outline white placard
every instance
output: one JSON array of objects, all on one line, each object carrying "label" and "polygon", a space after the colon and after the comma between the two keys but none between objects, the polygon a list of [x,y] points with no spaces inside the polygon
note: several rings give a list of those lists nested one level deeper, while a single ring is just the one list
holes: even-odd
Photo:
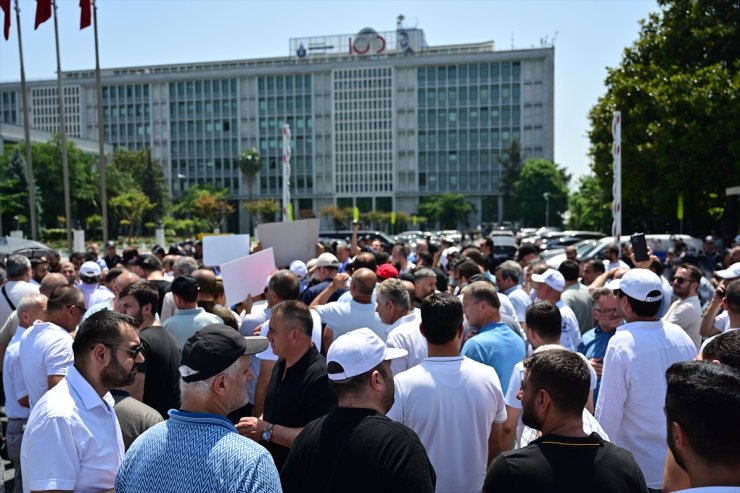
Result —
[{"label": "white placard", "polygon": [[276,269],[273,249],[270,248],[230,262],[221,264],[221,274],[228,305],[232,305],[241,302],[249,295],[255,296],[263,293],[268,278]]},{"label": "white placard", "polygon": [[238,234],[234,235],[214,236],[203,236],[203,261],[205,265],[212,266],[222,265],[249,255],[250,249],[250,239],[249,234]]},{"label": "white placard", "polygon": [[316,256],[316,246],[319,236],[319,219],[305,219],[291,222],[276,222],[257,225],[257,234],[262,248],[273,248],[275,252],[275,261],[278,266],[288,266],[294,260],[301,260],[305,262]]}]

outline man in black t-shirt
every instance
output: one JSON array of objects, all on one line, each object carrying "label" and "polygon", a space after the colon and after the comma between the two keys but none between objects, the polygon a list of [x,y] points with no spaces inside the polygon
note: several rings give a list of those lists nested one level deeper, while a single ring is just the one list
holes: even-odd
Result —
[{"label": "man in black t-shirt", "polygon": [[524,448],[504,453],[496,458],[487,472],[482,492],[502,491],[511,492],[610,492],[631,493],[648,491],[642,472],[630,452],[603,440],[597,433],[585,434],[583,430],[582,415],[590,390],[590,371],[580,355],[564,349],[546,349],[523,360],[526,371],[519,395],[522,405],[522,420],[525,425],[541,431],[543,435]]},{"label": "man in black t-shirt", "polygon": [[163,328],[156,318],[156,309],[159,298],[158,290],[151,282],[142,280],[129,285],[119,293],[119,311],[133,317],[139,322],[138,333],[141,343],[144,362],[137,366],[137,373],[134,383],[125,389],[131,396],[155,409],[166,420],[169,410],[179,408],[180,402],[179,379],[180,379],[179,368],[181,354],[175,338]]},{"label": "man in black t-shirt", "polygon": [[384,416],[394,402],[394,382],[389,360],[407,355],[407,350],[386,347],[382,340],[368,328],[361,328],[340,336],[328,350],[327,363],[329,385],[338,399],[338,406],[327,415],[308,424],[295,440],[281,473],[282,486],[285,493],[298,492],[335,493],[351,491],[356,493],[373,492],[433,492],[436,480],[435,474],[424,447],[416,434],[409,428]]}]

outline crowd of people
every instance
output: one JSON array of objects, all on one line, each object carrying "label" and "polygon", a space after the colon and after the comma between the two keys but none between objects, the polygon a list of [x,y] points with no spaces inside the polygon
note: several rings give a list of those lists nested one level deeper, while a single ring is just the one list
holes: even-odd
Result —
[{"label": "crowd of people", "polygon": [[0,353],[7,425],[4,440],[15,471],[14,491],[151,491],[480,492],[604,491],[609,492],[740,491],[740,343],[740,244],[713,261],[678,250],[663,262],[654,256],[642,263],[615,245],[603,260],[582,261],[568,248],[567,259],[555,268],[540,259],[536,247],[521,246],[512,260],[497,257],[491,238],[398,243],[386,251],[380,242],[354,236],[347,242],[318,243],[314,259],[297,259],[271,274],[262,293],[229,306],[217,266],[203,265],[200,242],[145,253],[108,243],[102,256],[96,244],[64,261],[57,255],[33,259],[11,254],[0,271]]}]

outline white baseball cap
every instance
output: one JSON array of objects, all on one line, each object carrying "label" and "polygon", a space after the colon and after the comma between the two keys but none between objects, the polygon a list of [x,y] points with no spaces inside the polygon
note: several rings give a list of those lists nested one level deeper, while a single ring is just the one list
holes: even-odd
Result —
[{"label": "white baseball cap", "polygon": [[648,302],[653,302],[663,300],[662,285],[659,277],[653,272],[647,269],[638,268],[631,269],[621,278],[619,288],[621,292],[639,301]]},{"label": "white baseball cap", "polygon": [[737,263],[732,264],[729,268],[722,270],[715,271],[715,275],[723,279],[732,279],[740,277],[740,262],[735,262]]},{"label": "white baseball cap", "polygon": [[79,272],[81,276],[90,277],[95,277],[101,275],[101,269],[97,262],[91,261],[86,261],[81,265]]},{"label": "white baseball cap", "polygon": [[558,271],[554,269],[548,269],[542,274],[532,274],[531,279],[535,282],[542,283],[546,284],[553,289],[559,292],[563,291],[565,287],[565,280],[563,275]]},{"label": "white baseball cap", "polygon": [[295,274],[300,280],[304,280],[308,273],[308,269],[306,265],[303,261],[299,260],[295,260],[289,265],[289,270]]},{"label": "white baseball cap", "polygon": [[335,381],[345,380],[369,371],[384,361],[402,357],[408,354],[408,350],[397,348],[388,348],[382,340],[370,328],[360,328],[341,335],[330,346],[326,357],[327,365],[333,362],[340,365],[344,371],[337,373],[328,373],[328,379]]}]

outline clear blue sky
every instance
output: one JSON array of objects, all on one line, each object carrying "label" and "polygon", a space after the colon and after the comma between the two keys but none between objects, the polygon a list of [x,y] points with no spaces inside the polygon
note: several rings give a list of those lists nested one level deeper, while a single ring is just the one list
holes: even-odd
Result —
[{"label": "clear blue sky", "polygon": [[[588,172],[588,111],[603,93],[606,68],[619,64],[623,50],[637,39],[640,20],[659,10],[655,0],[609,1],[586,0],[576,1],[545,0],[535,1],[420,1],[384,1],[174,0],[98,0],[98,11],[101,64],[102,68],[283,56],[288,56],[289,38],[354,33],[367,26],[380,31],[393,31],[398,14],[406,16],[406,24],[423,29],[430,45],[493,41],[500,50],[538,46],[542,38],[555,39],[555,161],[577,176]],[[53,21],[49,21],[33,31],[35,0],[20,0],[26,74],[28,80],[54,78],[56,69]],[[78,0],[58,0],[62,70],[94,69],[94,44],[92,27],[80,32]],[[16,81],[20,78],[16,37],[14,9],[10,42],[0,38],[0,81]]]}]

